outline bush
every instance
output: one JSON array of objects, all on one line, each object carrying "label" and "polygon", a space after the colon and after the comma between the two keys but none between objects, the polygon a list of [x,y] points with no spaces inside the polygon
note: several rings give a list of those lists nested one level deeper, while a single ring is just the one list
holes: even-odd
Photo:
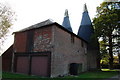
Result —
[{"label": "bush", "polygon": [[108,69],[109,67],[109,65],[107,64],[101,64],[101,68],[104,69]]},{"label": "bush", "polygon": [[[104,69],[108,69],[109,67],[109,65],[107,64],[101,64],[101,68]],[[120,64],[113,64],[113,69],[120,69]]]},{"label": "bush", "polygon": [[113,64],[113,68],[116,69],[120,69],[120,64]]}]

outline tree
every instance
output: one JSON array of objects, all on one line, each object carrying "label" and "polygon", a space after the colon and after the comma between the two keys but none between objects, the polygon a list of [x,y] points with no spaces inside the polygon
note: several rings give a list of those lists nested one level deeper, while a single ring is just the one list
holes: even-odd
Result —
[{"label": "tree", "polygon": [[100,45],[100,52],[101,58],[102,60],[106,60],[107,63],[109,60],[108,61],[109,57],[108,53],[107,49],[108,50],[105,45],[106,43],[103,41],[99,41]]},{"label": "tree", "polygon": [[[7,34],[8,33],[13,21],[16,19],[13,17],[15,13],[12,11],[10,7],[5,5],[1,3],[0,4],[0,45],[1,45],[2,45],[4,41]],[[1,50],[1,46],[0,47]]]},{"label": "tree", "polygon": [[114,30],[118,30],[119,26],[118,21],[120,21],[119,15],[120,13],[120,6],[119,2],[104,2],[99,6],[97,8],[97,14],[95,18],[93,19],[93,23],[95,28],[95,32],[97,37],[102,39],[103,40],[105,44],[104,45],[106,48],[109,54],[109,63],[111,70],[113,67],[113,49],[114,45],[113,40],[114,39],[113,34],[114,34],[113,32]]},{"label": "tree", "polygon": [[[114,44],[113,53],[117,54],[119,59],[119,64],[120,62],[120,27],[118,29],[114,31],[113,37],[114,39],[113,40]],[[120,22],[119,25],[120,26]]]}]

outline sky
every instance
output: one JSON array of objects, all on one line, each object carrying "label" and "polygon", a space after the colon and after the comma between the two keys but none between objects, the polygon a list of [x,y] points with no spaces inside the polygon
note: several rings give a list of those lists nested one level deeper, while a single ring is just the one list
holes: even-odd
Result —
[{"label": "sky", "polygon": [[83,11],[83,5],[86,3],[91,20],[91,22],[94,17],[95,17],[96,13],[96,7],[100,5],[103,1],[104,0],[0,0],[0,3],[4,3],[10,6],[11,8],[15,13],[16,19],[18,19],[14,22],[6,40],[5,41],[4,45],[2,45],[3,50],[1,51],[0,52],[1,53],[2,53],[9,47],[13,44],[14,40],[14,35],[12,35],[12,33],[19,30],[30,26],[40,22],[44,21],[48,19],[51,19],[56,22],[62,25],[63,20],[65,11],[65,9],[68,9],[69,17],[71,25],[72,28],[74,33],[76,34],[80,25]]}]

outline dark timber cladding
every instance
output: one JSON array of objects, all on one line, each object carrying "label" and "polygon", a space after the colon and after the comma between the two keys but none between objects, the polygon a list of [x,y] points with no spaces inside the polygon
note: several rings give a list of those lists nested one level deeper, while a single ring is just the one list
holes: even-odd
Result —
[{"label": "dark timber cladding", "polygon": [[2,70],[6,72],[10,72],[11,70],[12,59],[13,51],[13,45],[11,45],[4,53],[3,55],[2,53]]},{"label": "dark timber cladding", "polygon": [[28,31],[27,32],[27,37],[26,50],[28,52],[32,52],[33,50],[34,37],[34,30],[30,30]]},{"label": "dark timber cladding", "polygon": [[[25,56],[21,56],[17,57],[17,65],[16,63],[17,68],[16,71],[20,73],[28,74],[29,67],[28,69],[29,65],[29,57]],[[24,66],[23,67],[23,65],[24,65]]]},{"label": "dark timber cladding", "polygon": [[18,32],[18,34],[17,32],[15,36],[14,47],[14,51],[17,52],[15,51],[20,52],[26,52],[26,48],[27,36],[27,32]]},{"label": "dark timber cladding", "polygon": [[14,66],[14,70],[15,68],[14,72],[21,73],[23,73],[31,75],[36,75],[48,77],[50,76],[51,69],[50,65],[51,67],[51,52],[34,52],[30,53],[15,53],[15,62],[16,64]]}]

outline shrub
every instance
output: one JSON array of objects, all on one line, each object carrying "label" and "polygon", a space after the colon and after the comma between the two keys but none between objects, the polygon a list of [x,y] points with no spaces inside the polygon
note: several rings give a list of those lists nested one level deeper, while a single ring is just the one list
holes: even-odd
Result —
[{"label": "shrub", "polygon": [[120,69],[120,64],[113,64],[113,68],[116,69]]}]

